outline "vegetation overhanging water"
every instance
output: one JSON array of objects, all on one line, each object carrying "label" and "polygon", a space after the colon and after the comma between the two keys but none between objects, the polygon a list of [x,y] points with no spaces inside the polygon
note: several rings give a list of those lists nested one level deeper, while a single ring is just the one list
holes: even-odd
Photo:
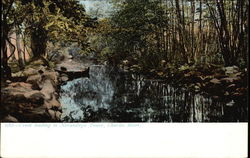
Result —
[{"label": "vegetation overhanging water", "polygon": [[60,100],[62,105],[63,111],[61,118],[63,122],[226,122],[231,121],[235,122],[240,121],[244,121],[247,119],[246,108],[243,104],[233,100],[229,102],[224,102],[202,94],[196,94],[184,88],[174,86],[169,84],[162,80],[152,80],[144,79],[143,76],[119,71],[111,67],[100,65],[95,65],[90,67],[90,74],[89,78],[81,78],[70,81],[61,87],[61,95]]}]

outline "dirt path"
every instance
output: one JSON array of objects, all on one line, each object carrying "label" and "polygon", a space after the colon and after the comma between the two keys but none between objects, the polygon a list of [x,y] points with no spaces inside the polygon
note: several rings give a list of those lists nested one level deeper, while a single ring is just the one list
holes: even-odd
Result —
[{"label": "dirt path", "polygon": [[90,66],[94,64],[94,62],[90,60],[86,59],[80,61],[80,60],[72,58],[73,57],[68,56],[59,64],[57,64],[55,69],[60,70],[62,67],[67,69],[67,71],[73,71],[71,72],[78,71],[83,71],[90,67]]}]

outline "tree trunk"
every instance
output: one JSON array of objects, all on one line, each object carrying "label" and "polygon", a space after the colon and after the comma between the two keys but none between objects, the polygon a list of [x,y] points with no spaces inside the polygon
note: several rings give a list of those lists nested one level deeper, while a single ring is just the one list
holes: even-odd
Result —
[{"label": "tree trunk", "polygon": [[33,58],[39,58],[43,56],[45,56],[46,52],[47,42],[48,39],[46,30],[41,26],[39,26],[36,31],[32,32],[31,35],[31,49],[33,54]]},{"label": "tree trunk", "polygon": [[194,41],[194,30],[195,16],[195,4],[193,3],[196,3],[192,0],[191,2],[191,6],[192,20],[192,25],[191,29],[192,27],[191,32],[192,36],[191,37],[191,45],[192,49],[190,50],[192,50],[191,59],[192,60],[196,61],[194,57],[195,57]]},{"label": "tree trunk", "polygon": [[16,44],[18,55],[18,63],[21,70],[24,69],[24,62],[22,54],[21,45],[21,41],[20,32],[19,34],[18,30],[16,30]]},{"label": "tree trunk", "polygon": [[1,40],[1,74],[2,78],[11,78],[11,70],[9,66],[8,65],[7,47],[7,40],[6,42],[7,36],[7,34],[4,30],[2,33]]}]

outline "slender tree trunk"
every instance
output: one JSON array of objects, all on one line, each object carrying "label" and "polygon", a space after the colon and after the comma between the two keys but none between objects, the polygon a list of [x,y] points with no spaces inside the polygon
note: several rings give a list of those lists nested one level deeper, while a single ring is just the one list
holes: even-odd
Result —
[{"label": "slender tree trunk", "polygon": [[195,51],[194,46],[194,24],[195,20],[194,22],[195,18],[195,6],[194,2],[195,4],[194,0],[191,1],[191,6],[192,20],[192,25],[191,29],[192,27],[191,32],[192,36],[191,37],[191,45],[192,49],[190,50],[192,50],[191,59],[194,60],[192,59],[196,60],[194,59],[195,55],[194,52],[195,54],[194,49]]},{"label": "slender tree trunk", "polygon": [[21,70],[24,69],[24,62],[22,54],[21,45],[21,37],[19,32],[16,27],[16,44],[18,55],[18,60],[19,66]]},{"label": "slender tree trunk", "polygon": [[203,49],[204,51],[203,44],[203,40],[204,40],[203,36],[202,21],[203,7],[202,9],[203,5],[202,7],[202,1],[204,0],[200,0],[200,8],[199,23],[199,29],[200,39],[199,37],[200,44],[200,48],[198,52],[197,50],[197,59],[199,63],[201,59],[200,60],[202,53],[203,55]]},{"label": "slender tree trunk", "polygon": [[1,38],[1,76],[4,78],[11,78],[11,70],[9,66],[8,65],[7,47],[7,40],[8,36],[7,35],[8,33],[4,30],[3,30]]},{"label": "slender tree trunk", "polygon": [[181,51],[182,55],[182,59],[183,59],[185,63],[189,63],[189,61],[186,52],[187,54],[187,50],[185,44],[185,28],[184,15],[181,14],[181,12],[179,0],[175,0],[176,10],[177,17],[178,21],[178,25],[177,27],[179,34],[179,39],[182,50]]}]

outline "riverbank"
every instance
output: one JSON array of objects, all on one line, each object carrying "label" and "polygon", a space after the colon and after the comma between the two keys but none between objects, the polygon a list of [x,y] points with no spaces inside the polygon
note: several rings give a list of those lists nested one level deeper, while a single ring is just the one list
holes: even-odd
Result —
[{"label": "riverbank", "polygon": [[210,64],[211,65],[195,65],[191,66],[185,65],[179,67],[177,66],[166,65],[166,66],[160,69],[156,70],[154,69],[146,72],[141,69],[138,65],[133,65],[127,66],[127,62],[123,62],[123,64],[119,66],[126,71],[133,73],[137,73],[144,74],[146,78],[153,79],[158,78],[164,80],[168,83],[176,87],[181,87],[187,89],[196,93],[202,93],[212,97],[215,99],[227,101],[236,100],[240,100],[245,103],[247,103],[248,83],[248,72],[247,68],[241,70],[239,67],[235,66],[224,67]]},{"label": "riverbank", "polygon": [[[25,70],[12,74],[12,79],[7,81],[3,84],[1,84],[1,122],[61,122],[62,108],[59,99],[59,91],[62,84],[75,78],[84,77],[88,76],[89,69],[87,68],[94,64],[89,61],[83,63],[68,55],[62,62],[58,63],[52,68],[46,67],[42,61],[36,61],[27,66]],[[153,70],[145,72],[141,71],[137,65],[128,66],[122,65],[120,67],[124,70],[132,73],[143,74],[149,79],[160,79],[167,83],[172,85],[175,87],[179,87],[184,88],[195,93],[201,93],[210,96],[215,100],[226,102],[230,107],[235,102],[239,102],[243,104],[247,104],[247,69],[241,70],[237,66],[225,67],[217,67],[212,65],[196,66],[182,66],[178,68],[169,66],[164,69],[158,70]]]},{"label": "riverbank", "polygon": [[[59,92],[61,84],[62,84],[75,77],[75,74],[80,74],[77,76],[81,77],[86,76],[87,72],[87,68],[79,63],[77,63],[66,57],[63,61],[57,64],[53,67],[49,67],[45,65],[43,61],[39,60],[32,62],[23,70],[12,74],[12,78],[6,81],[5,82],[1,81],[1,115],[0,121],[3,122],[61,122],[62,107],[59,101]],[[75,69],[76,66],[79,69]]]}]

